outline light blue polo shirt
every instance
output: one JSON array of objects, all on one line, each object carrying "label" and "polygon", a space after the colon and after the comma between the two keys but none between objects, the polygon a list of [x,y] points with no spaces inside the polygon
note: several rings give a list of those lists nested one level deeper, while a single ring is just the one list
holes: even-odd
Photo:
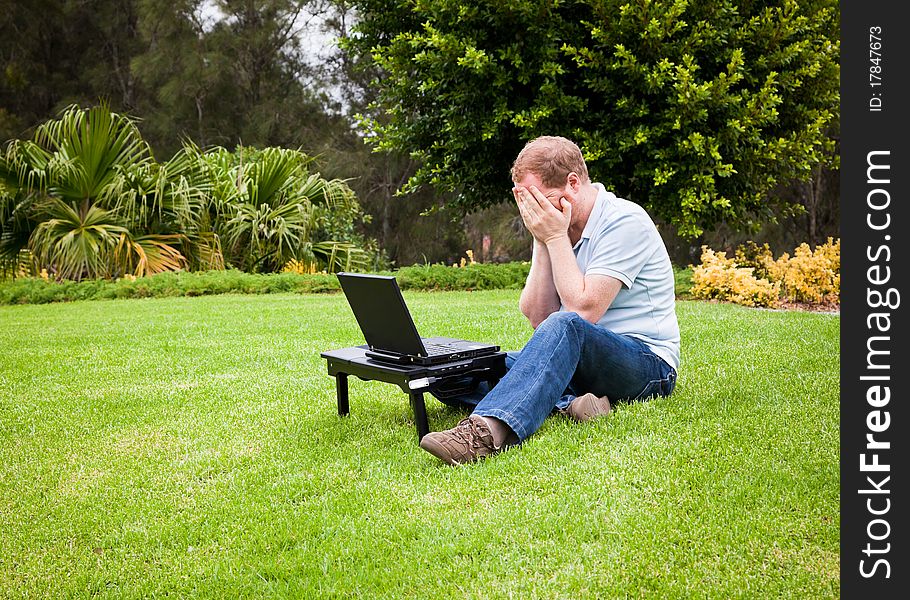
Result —
[{"label": "light blue polo shirt", "polygon": [[580,239],[573,249],[581,272],[586,275],[594,274],[611,276],[622,282],[622,287],[598,324],[616,333],[629,335],[641,340],[655,353],[677,370],[680,363],[680,334],[675,309],[674,273],[666,248],[652,220],[645,210],[637,204],[617,197],[601,184],[595,183],[598,193],[594,206]]}]

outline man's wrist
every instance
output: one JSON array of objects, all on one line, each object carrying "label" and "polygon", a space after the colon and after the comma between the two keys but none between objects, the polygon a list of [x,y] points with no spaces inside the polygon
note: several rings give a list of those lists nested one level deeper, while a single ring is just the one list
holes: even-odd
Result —
[{"label": "man's wrist", "polygon": [[547,238],[541,242],[543,246],[549,250],[552,246],[561,244],[569,241],[568,232],[564,232],[551,236]]}]

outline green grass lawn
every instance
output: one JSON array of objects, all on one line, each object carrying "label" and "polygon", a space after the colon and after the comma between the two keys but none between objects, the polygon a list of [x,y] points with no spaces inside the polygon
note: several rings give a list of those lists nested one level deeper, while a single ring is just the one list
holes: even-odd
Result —
[{"label": "green grass lawn", "polygon": [[[0,307],[0,597],[82,597],[507,598],[835,598],[839,596],[839,316],[769,311],[697,302],[679,303],[684,362],[672,397],[617,407],[608,419],[582,425],[554,416],[524,445],[477,464],[453,469],[420,449],[406,397],[394,386],[351,378],[351,416],[336,415],[334,383],[319,352],[363,342],[343,295],[222,296]],[[532,331],[516,311],[518,291],[405,293],[422,333],[494,341],[509,349],[519,349]],[[464,415],[427,397],[431,429],[451,427]]]}]

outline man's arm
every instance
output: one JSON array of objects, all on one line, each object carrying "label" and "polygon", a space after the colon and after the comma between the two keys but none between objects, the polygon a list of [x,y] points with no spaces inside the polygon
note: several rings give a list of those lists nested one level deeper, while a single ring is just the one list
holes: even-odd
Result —
[{"label": "man's arm", "polygon": [[[529,279],[529,285],[533,276],[539,277],[526,302],[524,291],[520,306],[535,328],[547,316],[559,309],[560,303],[568,310],[575,312],[590,322],[595,323],[601,318],[617,295],[622,285],[618,279],[604,275],[585,276],[578,267],[568,233],[568,226],[571,220],[571,202],[563,199],[563,211],[557,210],[533,185],[530,189],[516,189],[514,193],[524,221],[535,240],[535,254]],[[534,272],[535,264],[545,264],[548,268]]]},{"label": "man's arm", "polygon": [[554,287],[566,310],[573,311],[589,322],[596,323],[604,314],[622,287],[621,280],[605,275],[583,275],[579,268],[567,234],[549,240],[546,246],[553,276]]},{"label": "man's arm", "polygon": [[535,238],[534,241],[531,268],[519,301],[519,307],[521,311],[528,319],[533,328],[537,327],[546,317],[560,309],[560,299],[555,286],[550,258],[546,246]]}]

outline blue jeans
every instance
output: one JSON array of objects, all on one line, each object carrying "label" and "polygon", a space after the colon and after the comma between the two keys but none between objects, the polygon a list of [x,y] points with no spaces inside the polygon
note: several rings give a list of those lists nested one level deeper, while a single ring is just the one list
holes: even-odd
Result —
[{"label": "blue jeans", "polygon": [[598,396],[606,396],[612,401],[646,399],[655,396],[668,396],[674,389],[677,375],[675,369],[654,353],[642,342],[632,337],[615,333],[585,320],[573,312],[555,312],[539,325],[525,347],[519,352],[510,352],[506,361],[508,372],[492,390],[482,383],[475,392],[443,401],[456,400],[463,404],[474,405],[474,414],[496,418],[506,423],[522,441],[533,434],[554,409],[564,409],[579,395],[590,392]]}]

